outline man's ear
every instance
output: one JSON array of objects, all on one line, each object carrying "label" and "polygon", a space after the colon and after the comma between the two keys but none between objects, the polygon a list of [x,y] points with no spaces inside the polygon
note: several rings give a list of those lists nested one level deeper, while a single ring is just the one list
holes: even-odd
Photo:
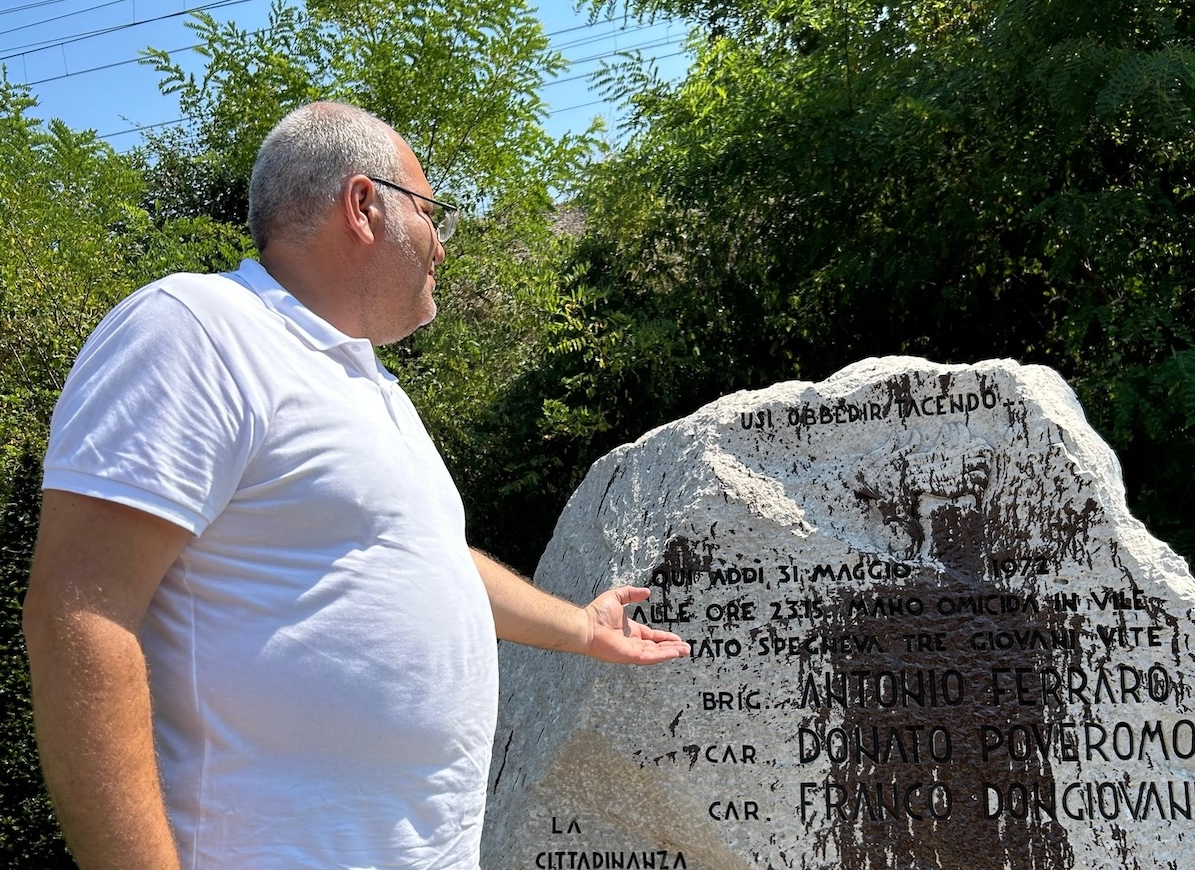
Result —
[{"label": "man's ear", "polygon": [[364,244],[371,244],[377,240],[375,229],[383,219],[377,191],[373,183],[365,175],[354,175],[347,180],[343,186],[339,210],[345,220],[348,231]]}]

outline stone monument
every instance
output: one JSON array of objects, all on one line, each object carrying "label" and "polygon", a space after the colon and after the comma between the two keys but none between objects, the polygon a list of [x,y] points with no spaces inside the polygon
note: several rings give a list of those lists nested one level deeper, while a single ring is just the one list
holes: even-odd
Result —
[{"label": "stone monument", "polygon": [[1089,427],[1071,390],[1052,370],[1002,361],[951,367],[909,357],[865,360],[818,384],[796,382],[730,395],[598,460],[569,503],[535,575],[539,585],[571,600],[585,600],[615,584],[649,585],[653,598],[631,609],[636,620],[673,630],[692,644],[692,657],[652,668],[616,666],[503,644],[501,701],[482,866],[490,870],[833,868],[848,870],[1195,867],[1195,657],[1191,641],[1195,584],[1185,563],[1127,513],[1118,460]]}]

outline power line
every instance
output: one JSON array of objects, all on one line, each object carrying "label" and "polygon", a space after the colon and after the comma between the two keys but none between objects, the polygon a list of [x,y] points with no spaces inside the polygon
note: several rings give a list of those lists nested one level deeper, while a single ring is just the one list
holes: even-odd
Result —
[{"label": "power line", "polygon": [[183,123],[188,119],[182,118],[178,118],[172,120],[160,122],[148,125],[142,125],[111,133],[99,135],[96,138],[104,140],[134,133],[139,133]]},{"label": "power line", "polygon": [[[121,136],[169,126],[186,122],[187,118],[177,118],[172,120],[157,123],[150,125],[136,126],[124,130],[98,135],[97,138],[105,140]],[[608,104],[609,100],[600,99],[571,106],[551,110],[546,113],[548,117],[598,105]],[[680,51],[669,54],[657,56],[655,60],[663,60],[684,55],[685,51]]]},{"label": "power line", "polygon": [[[43,40],[2,50],[11,53],[0,56],[0,60],[10,59],[19,55],[61,46],[103,35],[194,13],[252,2],[257,0],[215,0],[209,3],[155,17],[74,34],[59,38]],[[554,47],[560,50],[615,37],[621,34],[631,34],[656,25],[639,24],[631,27],[620,27],[617,32],[590,36]],[[110,0],[95,6],[53,18],[45,19],[5,31],[0,31],[0,35],[17,30],[25,29],[74,15],[130,0]],[[588,30],[604,23],[611,23],[613,18],[591,24],[578,25],[545,33],[548,38],[584,29]],[[63,2],[63,0],[42,0],[22,8],[31,8],[49,3]]]},{"label": "power line", "polygon": [[0,16],[36,8],[54,5],[65,0],[36,0],[38,1],[19,6],[13,7],[8,9],[0,10]]},{"label": "power line", "polygon": [[627,46],[620,49],[570,61],[570,65],[576,65],[595,62],[620,53],[636,51],[659,47],[663,47],[677,44],[681,40],[671,37]]},{"label": "power line", "polygon": [[[108,63],[33,80],[28,80],[23,83],[30,86],[53,82],[141,62],[142,58],[138,56]],[[565,59],[570,66],[577,66],[603,59],[619,52],[642,50],[659,47],[664,47],[677,44],[683,37],[670,38],[634,44],[613,51],[576,59]],[[574,81],[589,75],[589,73],[558,79],[553,79],[544,83],[542,87]],[[204,43],[195,43],[170,50],[166,54],[174,55],[200,48]],[[264,28],[249,33],[255,35],[266,32]],[[0,57],[1,61],[13,56]],[[248,2],[248,0],[238,0],[238,2]],[[608,34],[601,39],[609,39]],[[601,41],[595,38],[588,41]],[[639,30],[648,28],[635,28]]]},{"label": "power line", "polygon": [[[141,57],[134,57],[84,69],[24,82],[23,84],[30,86],[47,83],[89,74],[141,62]],[[171,56],[198,49],[202,44],[198,43],[174,49],[167,52]]]},{"label": "power line", "polygon": [[[0,61],[21,57],[51,48],[65,46],[93,37],[204,11],[246,4],[254,0],[215,0],[191,8],[138,21],[71,34],[56,40],[47,39],[30,45],[0,56]],[[643,31],[654,29],[659,25],[639,22],[631,26],[623,25],[611,30],[603,30],[601,26],[615,23],[616,19],[605,20],[569,26],[544,33],[549,40],[573,34],[577,37],[548,44],[552,50],[563,53],[568,50],[611,40],[620,41],[633,38]],[[621,52],[642,51],[678,45],[684,33],[677,37],[651,38],[573,60],[564,58],[571,68],[612,57]],[[70,72],[65,51],[62,60],[67,72],[24,82],[30,86],[48,83],[95,73],[140,62],[142,57],[125,58]],[[178,118],[153,124],[135,126],[101,135],[100,139],[110,139],[183,123],[186,119]],[[73,12],[41,19],[37,24],[43,24],[108,7],[128,0],[107,0]],[[15,8],[0,11],[0,15],[19,11],[53,6],[65,0],[37,0]],[[604,99],[551,110],[546,115],[555,115],[608,102]],[[541,83],[540,89],[586,78],[591,74],[583,73]],[[167,52],[172,56],[200,48],[205,43],[196,43]],[[26,29],[35,25],[31,24],[0,31],[0,35]],[[683,55],[684,50],[654,58],[661,60]],[[267,32],[267,27],[249,33],[255,35]]]},{"label": "power line", "polygon": [[[98,66],[55,75],[48,75],[43,79],[31,79],[21,83],[27,85],[43,85],[47,82],[73,78],[77,75],[84,75],[127,66],[131,63],[140,63],[142,57],[127,57],[123,60],[109,63],[102,63]],[[565,59],[570,67],[579,66],[609,57],[622,51],[640,51],[651,48],[662,48],[680,43],[680,38],[668,37],[655,42],[644,42],[611,51],[574,60]],[[175,55],[200,48],[203,43],[198,42],[167,50],[166,55]],[[572,75],[567,78],[545,81],[541,87],[563,84],[567,81],[574,81],[585,78],[589,73],[578,75]],[[266,31],[262,29],[249,32],[252,37]]]},{"label": "power line", "polygon": [[[65,37],[35,42],[3,49],[11,53],[0,55],[0,60],[5,60],[49,48],[59,47],[99,36],[130,29],[148,24],[192,14],[195,12],[228,7],[256,1],[257,0],[216,0],[206,4],[155,17],[74,34]],[[126,0],[112,0],[112,3],[100,4],[105,6]]]},{"label": "power line", "polygon": [[[603,99],[595,101],[558,109],[551,110],[547,114],[551,116],[595,105],[608,103],[608,100]],[[664,60],[684,55],[686,51],[680,51],[665,55],[658,55],[653,60]],[[586,78],[588,74],[576,77],[577,78]]]},{"label": "power line", "polygon": [[[142,62],[139,56],[83,69],[23,82],[23,84],[30,86],[54,82]],[[611,52],[568,61],[570,66],[581,65],[610,57],[620,52],[639,51],[654,48],[660,48],[678,44],[678,39],[665,39],[657,41],[642,43]],[[563,78],[555,78],[542,84],[541,88],[572,82],[589,77],[593,73],[581,73]],[[191,44],[167,51],[167,55],[173,56],[200,48],[202,43]],[[254,35],[265,31],[253,31]],[[684,52],[666,56],[673,57]]]},{"label": "power line", "polygon": [[0,30],[0,36],[40,26],[43,24],[68,18],[94,11],[103,8],[127,2],[127,0],[108,0],[97,5],[77,10],[57,16],[52,17],[17,26],[6,30]]},{"label": "power line", "polygon": [[[556,50],[561,51],[617,37],[624,34],[629,35],[644,30],[651,29],[655,25],[641,24],[633,27],[621,28],[616,32],[608,32],[596,33],[574,40],[553,46]],[[593,25],[585,25],[586,29],[597,26],[598,22]],[[555,34],[544,34],[550,38]]]}]

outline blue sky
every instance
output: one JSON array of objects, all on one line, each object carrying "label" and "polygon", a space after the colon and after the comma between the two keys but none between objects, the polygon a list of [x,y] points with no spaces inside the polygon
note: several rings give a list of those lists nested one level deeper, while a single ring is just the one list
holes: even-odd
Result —
[{"label": "blue sky", "polygon": [[[194,34],[184,26],[189,9],[204,8],[219,20],[231,20],[249,31],[266,26],[270,0],[0,0],[0,60],[12,82],[29,83],[40,105],[34,116],[43,118],[58,117],[75,129],[93,129],[121,152],[130,149],[141,140],[136,128],[172,122],[180,117],[176,100],[159,94],[157,72],[135,62],[139,51],[149,46],[174,52],[195,44]],[[601,103],[601,95],[590,90],[587,74],[597,69],[600,59],[617,51],[638,49],[655,60],[665,77],[680,77],[685,69],[683,24],[659,23],[648,26],[621,17],[587,26],[587,15],[573,10],[571,0],[542,0],[538,12],[554,45],[574,66],[544,88],[542,95],[552,111],[547,123],[553,134],[585,129],[597,114],[612,122],[616,117],[614,107]],[[189,68],[199,70],[202,59],[194,51],[178,51],[176,58]]]}]

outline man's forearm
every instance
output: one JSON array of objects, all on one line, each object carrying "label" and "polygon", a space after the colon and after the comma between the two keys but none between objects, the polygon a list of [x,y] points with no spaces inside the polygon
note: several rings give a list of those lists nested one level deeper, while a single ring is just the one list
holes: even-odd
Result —
[{"label": "man's forearm", "polygon": [[494,615],[496,632],[499,638],[539,648],[580,653],[585,651],[589,636],[589,621],[583,608],[543,592],[497,561],[477,550],[472,550],[473,558],[487,590]]},{"label": "man's forearm", "polygon": [[580,607],[543,592],[485,554],[472,550],[474,561],[486,586],[494,616],[498,638],[545,649],[582,653],[606,662],[646,665],[658,663],[689,655],[690,646],[673,633],[651,628],[626,617],[625,606],[648,599],[648,589],[624,586],[606,590],[585,607]]},{"label": "man's forearm", "polygon": [[164,807],[154,752],[146,665],[137,638],[125,628],[95,614],[78,611],[66,614],[26,601],[26,633],[31,669],[35,726],[44,773],[56,813],[74,857],[81,870],[169,870],[181,866]]}]

